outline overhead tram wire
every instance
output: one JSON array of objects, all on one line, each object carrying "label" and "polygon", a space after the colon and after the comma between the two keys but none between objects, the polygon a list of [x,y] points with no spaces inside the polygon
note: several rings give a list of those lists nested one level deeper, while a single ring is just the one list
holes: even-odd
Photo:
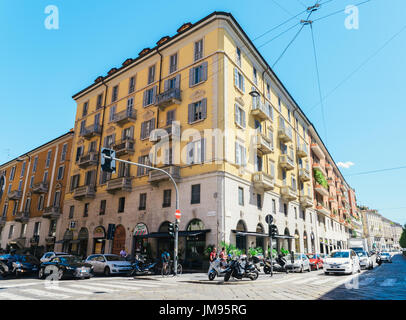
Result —
[{"label": "overhead tram wire", "polygon": [[[319,21],[321,20],[343,12],[347,9],[345,8],[331,13],[322,17],[318,18],[312,21],[315,22]],[[355,7],[357,7],[372,1],[374,0],[367,0],[353,5]],[[333,0],[328,1],[329,2]]]},{"label": "overhead tram wire", "polygon": [[391,168],[381,169],[369,171],[361,172],[352,174],[344,175],[347,177],[362,175],[366,175],[371,174],[383,172],[392,171],[404,169],[406,169],[406,166],[401,166],[399,167],[395,167]]}]

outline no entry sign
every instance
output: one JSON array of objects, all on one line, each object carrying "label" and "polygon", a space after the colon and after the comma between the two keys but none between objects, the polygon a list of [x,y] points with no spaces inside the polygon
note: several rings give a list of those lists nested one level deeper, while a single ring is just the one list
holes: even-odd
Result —
[{"label": "no entry sign", "polygon": [[179,220],[180,220],[181,216],[181,214],[180,210],[176,210],[175,214],[175,218]]}]

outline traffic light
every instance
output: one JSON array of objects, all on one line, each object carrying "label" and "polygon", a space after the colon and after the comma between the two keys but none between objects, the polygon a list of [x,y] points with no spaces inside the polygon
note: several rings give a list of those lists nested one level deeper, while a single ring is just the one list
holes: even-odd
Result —
[{"label": "traffic light", "polygon": [[102,152],[101,159],[101,170],[105,172],[110,172],[108,173],[116,172],[116,164],[115,160],[105,158],[103,155],[105,155],[109,157],[114,158],[116,157],[115,151],[111,149],[103,148],[102,149],[101,154]]},{"label": "traffic light", "polygon": [[271,237],[274,238],[277,234],[278,236],[277,226],[275,225],[270,225],[270,227],[269,232]]},{"label": "traffic light", "polygon": [[116,228],[116,225],[114,224],[109,224],[108,227],[107,236],[107,240],[114,240],[114,236]]},{"label": "traffic light", "polygon": [[174,234],[175,228],[175,227],[174,223],[169,223],[168,227],[168,231],[169,235],[173,238],[175,238],[175,232]]}]

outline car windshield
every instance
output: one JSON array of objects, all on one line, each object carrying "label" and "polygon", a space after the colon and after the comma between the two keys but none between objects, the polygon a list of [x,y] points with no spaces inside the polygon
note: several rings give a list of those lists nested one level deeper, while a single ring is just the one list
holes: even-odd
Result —
[{"label": "car windshield", "polygon": [[24,262],[34,264],[39,264],[39,263],[38,259],[34,256],[21,256],[19,260],[22,262]]},{"label": "car windshield", "polygon": [[83,262],[77,257],[71,256],[66,256],[64,257],[59,257],[59,258],[62,262],[68,264],[79,263]]},{"label": "car windshield", "polygon": [[381,253],[381,255],[389,256],[389,253],[388,253],[384,252],[386,253]]},{"label": "car windshield", "polygon": [[360,257],[367,257],[368,256],[366,252],[357,252],[357,255]]},{"label": "car windshield", "polygon": [[349,258],[349,252],[342,252],[338,251],[340,252],[335,252],[331,253],[330,257],[333,258]]},{"label": "car windshield", "polygon": [[126,261],[125,258],[123,258],[117,255],[106,255],[105,257],[107,261]]},{"label": "car windshield", "polygon": [[308,254],[307,257],[310,259],[317,259],[317,256],[312,254]]}]

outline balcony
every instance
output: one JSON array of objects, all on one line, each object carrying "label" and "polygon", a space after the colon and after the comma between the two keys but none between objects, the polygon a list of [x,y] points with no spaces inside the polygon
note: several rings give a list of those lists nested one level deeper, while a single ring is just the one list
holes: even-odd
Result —
[{"label": "balcony", "polygon": [[78,163],[79,167],[82,168],[86,168],[90,166],[94,166],[97,165],[98,161],[99,154],[96,152],[90,152],[85,155],[80,157]]},{"label": "balcony", "polygon": [[272,141],[267,137],[261,133],[257,133],[257,134],[255,137],[256,148],[263,154],[268,154],[273,152],[273,148]]},{"label": "balcony", "polygon": [[305,208],[309,208],[313,206],[313,200],[311,196],[310,195],[306,195],[304,192],[300,192],[300,205]]},{"label": "balcony", "polygon": [[95,186],[91,185],[87,185],[89,186],[83,186],[79,187],[74,190],[74,199],[79,200],[81,200],[85,198],[89,198],[91,199],[95,198]]},{"label": "balcony", "polygon": [[114,149],[116,153],[116,157],[118,157],[126,155],[130,155],[134,154],[135,150],[135,143],[134,139],[130,138],[126,138],[118,142],[113,145],[113,149]]},{"label": "balcony", "polygon": [[314,154],[320,159],[324,159],[325,157],[325,156],[322,150],[318,144],[316,143],[312,143],[311,145],[311,149]]},{"label": "balcony", "polygon": [[15,215],[14,220],[17,222],[25,223],[29,221],[30,212],[28,211],[21,211],[23,212],[19,212]]},{"label": "balcony", "polygon": [[268,108],[261,102],[259,98],[254,100],[258,101],[256,103],[252,105],[251,114],[254,117],[262,121],[267,120],[272,120],[270,112]]},{"label": "balcony", "polygon": [[86,127],[80,132],[80,136],[85,138],[86,139],[90,139],[95,136],[101,134],[101,126],[99,125],[92,125],[87,127]]},{"label": "balcony", "polygon": [[326,178],[327,175],[325,169],[320,163],[314,162],[316,163],[313,163],[312,167],[314,168],[312,169],[317,169],[321,171]]},{"label": "balcony", "polygon": [[131,192],[132,190],[132,185],[131,180],[132,182],[133,177],[121,177],[107,181],[107,192],[112,193],[119,191]]},{"label": "balcony", "polygon": [[314,189],[314,190],[322,196],[324,196],[328,197],[329,195],[329,191],[321,185],[316,183]]},{"label": "balcony", "polygon": [[311,180],[311,176],[309,170],[306,168],[300,168],[299,171],[299,179],[304,182],[309,181]]},{"label": "balcony", "polygon": [[55,219],[59,218],[62,213],[62,209],[58,207],[53,206],[45,208],[44,212],[42,216],[44,217],[42,218]]},{"label": "balcony", "polygon": [[150,136],[150,142],[154,142],[154,143],[158,142],[161,138],[165,138],[170,139],[174,136],[180,137],[181,132],[181,128],[178,122],[172,122],[171,125],[165,126],[167,127],[160,128],[153,130]]},{"label": "balcony", "polygon": [[32,193],[39,194],[43,194],[48,192],[48,182],[41,182],[33,185],[32,189]]},{"label": "balcony", "polygon": [[285,143],[290,142],[292,142],[292,129],[289,125],[285,125],[284,122],[280,122],[278,132],[278,136],[280,140],[281,141]]},{"label": "balcony", "polygon": [[297,155],[302,158],[304,158],[308,156],[307,145],[304,143],[299,143],[297,146]]},{"label": "balcony", "polygon": [[255,189],[262,191],[268,191],[273,189],[274,187],[274,177],[263,172],[257,172],[252,175],[252,179],[254,186]]},{"label": "balcony", "polygon": [[325,207],[325,206],[320,203],[317,203],[316,208],[316,210],[322,214],[327,215],[325,216],[330,216],[330,210]]},{"label": "balcony", "polygon": [[334,197],[329,197],[329,202],[337,204],[335,203],[337,203],[337,199]]},{"label": "balcony", "polygon": [[279,159],[279,163],[281,167],[287,170],[292,170],[295,168],[295,164],[293,159],[294,158],[286,154],[283,155],[280,155]]},{"label": "balcony", "polygon": [[181,90],[177,88],[171,88],[160,94],[156,95],[155,104],[155,106],[157,106],[162,109],[164,109],[169,106],[175,104],[181,104],[182,99],[181,98]]},{"label": "balcony", "polygon": [[292,201],[297,199],[297,194],[296,190],[289,186],[284,186],[281,188],[281,192],[282,198],[286,200],[287,201]]},{"label": "balcony", "polygon": [[[149,177],[148,182],[153,183],[158,183],[167,180],[169,180],[169,178],[165,173],[155,170],[151,170],[149,173]],[[180,167],[172,165],[166,167],[160,168],[166,171],[170,174],[171,174],[175,181],[178,182],[180,179]]]},{"label": "balcony", "polygon": [[46,244],[54,244],[56,240],[56,237],[54,236],[49,236],[45,238],[45,240]]},{"label": "balcony", "polygon": [[11,200],[20,200],[22,196],[22,192],[17,190],[15,190],[8,193],[8,199]]},{"label": "balcony", "polygon": [[130,122],[135,122],[137,119],[137,114],[136,110],[131,109],[129,110],[124,110],[113,115],[112,123],[114,123],[120,126],[120,127]]}]

